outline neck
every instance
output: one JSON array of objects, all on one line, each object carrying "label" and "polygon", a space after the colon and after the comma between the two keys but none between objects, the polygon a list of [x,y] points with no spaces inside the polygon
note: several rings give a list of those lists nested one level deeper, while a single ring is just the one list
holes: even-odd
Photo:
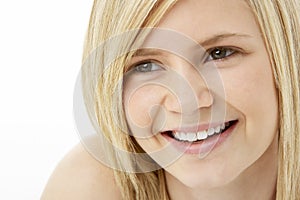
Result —
[{"label": "neck", "polygon": [[166,172],[166,177],[168,189],[170,196],[172,200],[188,199],[195,200],[200,200],[204,199],[217,200],[221,199],[226,200],[236,199],[253,200],[259,199],[272,200],[276,200],[276,192],[277,170],[277,148],[278,142],[274,140],[266,152],[254,163],[249,167],[235,179],[228,184],[218,188],[206,189],[206,190],[195,188],[191,188],[187,187],[170,174]]}]

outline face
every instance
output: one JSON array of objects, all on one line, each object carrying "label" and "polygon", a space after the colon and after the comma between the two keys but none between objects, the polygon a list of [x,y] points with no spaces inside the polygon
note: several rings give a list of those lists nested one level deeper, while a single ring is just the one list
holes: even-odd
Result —
[{"label": "face", "polygon": [[[244,1],[238,0],[213,0],[209,1],[201,0],[184,0],[177,3],[164,17],[157,27],[171,32],[167,34],[159,33],[150,35],[143,46],[149,49],[139,51],[133,56],[129,64],[130,68],[124,80],[124,106],[128,124],[139,145],[158,163],[166,170],[168,177],[172,177],[188,187],[198,187],[207,188],[218,187],[229,183],[244,173],[246,169],[257,164],[259,159],[271,157],[275,153],[270,151],[271,146],[276,143],[278,117],[277,103],[277,95],[272,73],[270,61],[258,26],[250,9]],[[186,42],[186,38],[190,38],[190,42]],[[196,50],[194,44],[198,44]]]}]

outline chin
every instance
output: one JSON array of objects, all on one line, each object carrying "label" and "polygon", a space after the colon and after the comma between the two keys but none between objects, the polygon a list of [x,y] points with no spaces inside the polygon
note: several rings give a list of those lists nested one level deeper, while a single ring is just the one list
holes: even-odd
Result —
[{"label": "chin", "polygon": [[193,189],[197,188],[198,189],[208,190],[223,187],[227,185],[237,179],[243,170],[243,169],[236,166],[228,165],[224,163],[219,160],[206,160],[202,162],[192,163],[187,164],[187,159],[181,157],[177,163],[166,168],[167,174],[176,181],[178,181],[182,184],[189,188]]}]

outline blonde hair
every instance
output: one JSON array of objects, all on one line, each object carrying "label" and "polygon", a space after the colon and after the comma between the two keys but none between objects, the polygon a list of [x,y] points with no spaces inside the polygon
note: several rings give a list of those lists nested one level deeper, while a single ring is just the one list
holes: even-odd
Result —
[{"label": "blonde hair", "polygon": [[[87,109],[91,118],[95,118],[96,126],[101,127],[101,131],[110,142],[119,148],[129,152],[142,152],[142,150],[127,133],[128,131],[123,108],[122,95],[122,81],[125,70],[125,64],[130,58],[134,52],[129,51],[138,38],[138,33],[129,35],[125,40],[102,44],[113,37],[128,31],[145,27],[155,27],[167,11],[175,4],[177,0],[95,0],[92,11],[83,54],[82,80],[84,96]],[[299,78],[300,26],[299,17],[300,6],[298,0],[248,0],[262,32],[272,65],[279,95],[280,124],[279,133],[279,165],[277,183],[277,199],[297,199],[300,195],[300,110],[299,106],[300,99]],[[116,181],[124,198],[129,200],[136,199],[140,200],[153,199],[169,199],[163,169],[159,169],[153,172],[141,173],[130,173],[120,170],[114,170]],[[129,157],[125,157],[112,149],[109,149],[113,161],[122,168],[122,162],[134,164]],[[115,60],[111,61],[112,55],[120,55]]]},{"label": "blonde hair", "polygon": [[253,11],[256,16],[266,43],[273,69],[275,80],[277,84],[279,96],[280,125],[279,144],[279,156],[277,184],[277,199],[299,199],[300,195],[300,87],[299,89],[300,63],[300,3],[298,0],[277,0],[273,1],[267,0],[249,0],[249,4],[253,9]]}]

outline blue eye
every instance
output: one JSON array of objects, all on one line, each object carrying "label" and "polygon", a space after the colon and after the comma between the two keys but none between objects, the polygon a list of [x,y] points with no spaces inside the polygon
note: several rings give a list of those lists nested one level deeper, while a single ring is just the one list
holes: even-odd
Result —
[{"label": "blue eye", "polygon": [[147,62],[145,63],[137,64],[134,68],[135,71],[138,72],[150,72],[159,70],[164,69],[161,66],[153,62]]},{"label": "blue eye", "polygon": [[224,59],[236,53],[236,51],[232,49],[223,47],[216,47],[218,48],[214,48],[210,50],[208,50],[208,56],[206,60],[206,61],[219,60]]}]

